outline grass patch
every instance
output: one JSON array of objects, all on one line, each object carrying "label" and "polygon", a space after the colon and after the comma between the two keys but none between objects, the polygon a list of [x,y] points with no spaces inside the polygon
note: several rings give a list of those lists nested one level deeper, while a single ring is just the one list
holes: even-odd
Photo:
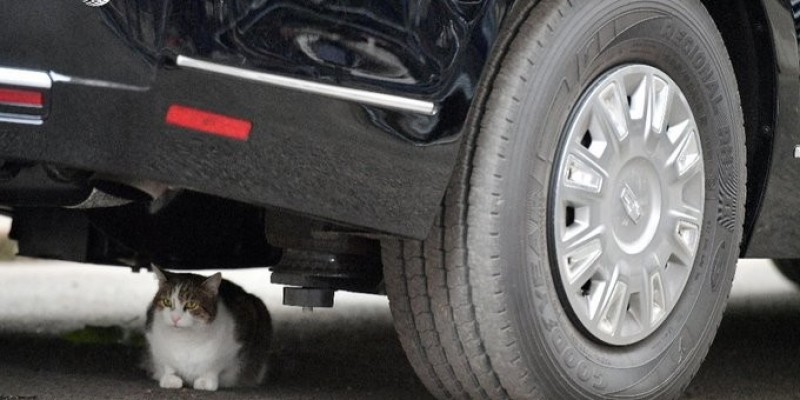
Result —
[{"label": "grass patch", "polygon": [[145,339],[142,333],[118,326],[96,326],[88,325],[82,329],[70,332],[62,335],[62,339],[74,344],[120,344],[138,347],[145,346]]},{"label": "grass patch", "polygon": [[14,259],[16,255],[18,250],[16,241],[4,238],[0,238],[0,261],[10,261]]}]

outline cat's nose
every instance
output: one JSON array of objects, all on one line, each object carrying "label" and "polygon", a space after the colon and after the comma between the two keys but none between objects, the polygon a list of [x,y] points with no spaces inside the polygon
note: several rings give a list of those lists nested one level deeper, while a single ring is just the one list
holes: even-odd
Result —
[{"label": "cat's nose", "polygon": [[181,318],[181,316],[171,315],[171,318],[174,324],[177,324]]}]

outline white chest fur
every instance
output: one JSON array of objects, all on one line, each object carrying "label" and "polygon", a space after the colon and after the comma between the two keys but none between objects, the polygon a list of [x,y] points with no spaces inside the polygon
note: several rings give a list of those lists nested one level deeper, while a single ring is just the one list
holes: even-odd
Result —
[{"label": "white chest fur", "polygon": [[221,387],[234,385],[239,375],[240,365],[238,354],[241,345],[235,340],[235,323],[229,310],[220,301],[216,317],[212,323],[186,328],[178,328],[166,324],[162,318],[154,318],[152,328],[146,335],[150,348],[153,365],[153,372],[156,379],[164,374],[165,369],[172,370],[185,381],[192,382],[202,376],[209,374],[219,375]]}]

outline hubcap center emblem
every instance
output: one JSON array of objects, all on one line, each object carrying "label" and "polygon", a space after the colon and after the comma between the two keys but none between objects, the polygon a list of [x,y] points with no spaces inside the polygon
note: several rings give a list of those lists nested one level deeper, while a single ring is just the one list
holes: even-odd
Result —
[{"label": "hubcap center emblem", "polygon": [[634,224],[638,224],[638,223],[641,218],[642,214],[642,210],[639,199],[635,192],[634,192],[627,183],[622,190],[620,195],[620,199],[627,215]]}]

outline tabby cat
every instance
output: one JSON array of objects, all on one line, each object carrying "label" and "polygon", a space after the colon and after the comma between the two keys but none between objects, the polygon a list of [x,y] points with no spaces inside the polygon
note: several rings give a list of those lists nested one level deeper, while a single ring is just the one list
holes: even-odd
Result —
[{"label": "tabby cat", "polygon": [[154,266],[153,270],[159,281],[158,290],[147,311],[146,332],[149,353],[145,365],[162,388],[180,388],[187,384],[196,389],[214,391],[220,387],[261,385],[265,377],[271,330],[270,316],[263,302],[234,283],[223,279],[219,272],[209,277],[194,274],[163,271]]}]

